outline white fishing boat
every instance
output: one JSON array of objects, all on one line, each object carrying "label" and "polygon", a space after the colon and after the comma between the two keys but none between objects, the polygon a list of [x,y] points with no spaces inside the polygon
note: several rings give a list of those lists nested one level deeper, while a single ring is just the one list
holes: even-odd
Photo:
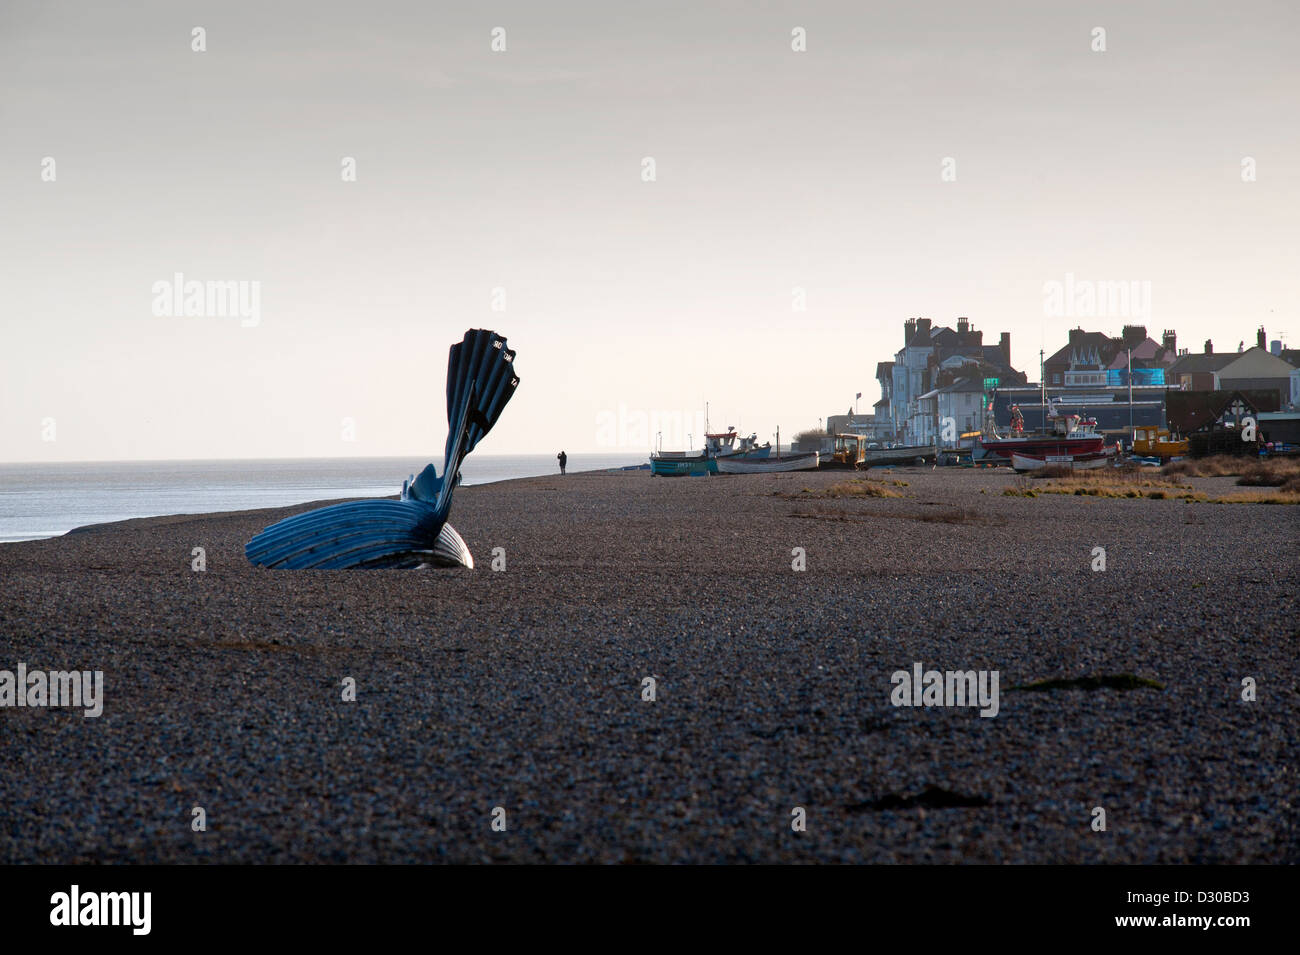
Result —
[{"label": "white fishing boat", "polygon": [[716,458],[716,465],[718,473],[735,474],[772,473],[817,469],[819,460],[818,451],[784,457],[773,457],[733,456]]},{"label": "white fishing boat", "polygon": [[1012,452],[1012,465],[1015,471],[1020,472],[1032,471],[1046,467],[1065,467],[1075,470],[1095,469],[1107,466],[1116,459],[1116,450],[1113,445],[1100,451],[1077,454],[1045,454],[1034,455]]}]

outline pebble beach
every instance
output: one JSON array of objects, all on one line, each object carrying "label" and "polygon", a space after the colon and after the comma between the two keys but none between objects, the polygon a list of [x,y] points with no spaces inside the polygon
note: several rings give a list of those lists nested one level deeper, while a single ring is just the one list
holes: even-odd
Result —
[{"label": "pebble beach", "polygon": [[[923,468],[871,471],[886,497],[840,495],[843,471],[658,479],[645,472],[574,473],[459,488],[450,520],[471,548],[477,568],[406,571],[271,571],[248,564],[243,545],[269,523],[316,506],[143,519],[83,528],[60,538],[0,545],[0,666],[104,671],[103,715],[90,719],[73,709],[0,707],[0,860],[9,863],[804,863],[1300,863],[1300,626],[1300,507],[1058,495],[1006,496],[1018,479],[1008,472]],[[992,719],[969,707],[895,707],[891,673],[925,669],[998,671],[1002,698]],[[1230,490],[1231,478],[1191,479],[1199,491]],[[192,570],[194,548],[203,548],[206,570]],[[1256,699],[1242,700],[1243,679],[1254,680]]]}]

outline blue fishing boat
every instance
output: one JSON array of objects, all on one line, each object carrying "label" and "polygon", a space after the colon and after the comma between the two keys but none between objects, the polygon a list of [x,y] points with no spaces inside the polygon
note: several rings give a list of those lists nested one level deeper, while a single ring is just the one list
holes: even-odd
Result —
[{"label": "blue fishing boat", "polygon": [[652,476],[706,476],[710,473],[708,460],[701,454],[693,457],[674,457],[652,456],[650,460],[650,468]]},{"label": "blue fishing boat", "polygon": [[757,433],[741,438],[734,429],[729,428],[727,432],[705,434],[705,448],[701,451],[656,451],[650,457],[651,476],[701,476],[718,473],[717,459],[740,457],[758,459],[770,457],[771,444],[757,445]]}]

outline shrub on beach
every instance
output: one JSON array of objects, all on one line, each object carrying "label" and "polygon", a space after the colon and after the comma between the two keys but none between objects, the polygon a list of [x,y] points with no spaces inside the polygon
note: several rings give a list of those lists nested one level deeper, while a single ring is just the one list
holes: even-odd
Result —
[{"label": "shrub on beach", "polygon": [[1208,477],[1230,476],[1238,474],[1249,464],[1251,459],[1238,456],[1216,455],[1210,457],[1195,459],[1186,459],[1166,464],[1161,470],[1165,476]]},{"label": "shrub on beach", "polygon": [[827,488],[825,496],[834,497],[862,497],[885,498],[899,498],[904,495],[885,484],[862,480],[855,480],[836,483]]},{"label": "shrub on beach", "polygon": [[1199,459],[1186,459],[1165,464],[1160,472],[1165,476],[1208,477],[1241,476],[1237,483],[1245,486],[1280,486],[1288,477],[1300,477],[1300,458],[1277,458],[1261,459],[1250,456],[1217,455]]},{"label": "shrub on beach", "polygon": [[1267,459],[1257,461],[1243,469],[1236,483],[1241,486],[1264,487],[1282,487],[1291,482],[1300,481],[1300,459]]}]

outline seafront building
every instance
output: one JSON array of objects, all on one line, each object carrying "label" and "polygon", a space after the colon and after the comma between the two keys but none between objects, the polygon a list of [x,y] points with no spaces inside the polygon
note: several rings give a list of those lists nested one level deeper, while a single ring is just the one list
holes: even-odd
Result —
[{"label": "seafront building", "polygon": [[1215,353],[1212,341],[1207,340],[1203,354],[1181,354],[1169,371],[1170,384],[1182,390],[1211,392],[1236,390],[1277,391],[1280,408],[1286,410],[1300,409],[1300,350],[1281,348],[1281,343],[1274,340],[1272,348],[1265,348],[1266,335],[1262,327],[1257,330],[1256,344],[1249,349],[1239,346],[1239,352]]},{"label": "seafront building", "polygon": [[1239,453],[1240,440],[1238,436],[1247,417],[1255,421],[1261,443],[1280,441],[1293,444],[1300,441],[1300,415],[1279,410],[1277,389],[1248,390],[1230,389],[1211,391],[1170,391],[1168,398],[1168,418],[1170,431],[1187,438],[1191,456],[1221,453]]},{"label": "seafront building", "polygon": [[1042,372],[1048,387],[1084,388],[1128,385],[1130,369],[1134,385],[1165,385],[1167,371],[1177,360],[1176,333],[1172,330],[1165,330],[1159,343],[1148,336],[1145,326],[1125,325],[1120,335],[1113,337],[1100,332],[1089,332],[1080,327],[1069,330],[1067,344],[1044,360]]},{"label": "seafront building", "polygon": [[974,328],[967,317],[958,317],[956,327],[936,326],[930,318],[910,318],[904,322],[904,343],[892,362],[879,362],[876,373],[882,396],[874,405],[875,432],[884,440],[903,445],[935,445],[942,432],[941,422],[948,416],[956,420],[958,433],[979,427],[982,394],[990,382],[1025,385],[1027,376],[1011,367],[1009,332],[1002,332],[997,345],[985,345],[982,332]]},{"label": "seafront building", "polygon": [[[936,326],[930,318],[908,318],[904,323],[904,344],[891,361],[877,362],[875,375],[881,394],[869,415],[850,412],[826,417],[828,433],[859,433],[880,444],[970,446],[961,436],[982,429],[986,409],[999,427],[1010,425],[1012,404],[1018,406],[1027,428],[1045,427],[1048,412],[1043,397],[1062,411],[1096,419],[1098,430],[1127,443],[1135,426],[1155,426],[1181,432],[1186,408],[1217,409],[1234,404],[1233,394],[1249,396],[1248,405],[1270,418],[1276,434],[1290,434],[1289,418],[1300,412],[1300,350],[1282,348],[1280,341],[1267,342],[1264,327],[1258,329],[1255,345],[1248,349],[1243,341],[1235,352],[1218,353],[1208,339],[1201,354],[1178,349],[1176,331],[1167,328],[1156,341],[1142,325],[1124,325],[1118,335],[1076,327],[1068,332],[1066,343],[1041,361],[1041,385],[1011,366],[1010,333],[1002,332],[997,345],[984,345],[983,335],[963,316],[954,327]],[[1201,398],[1179,399],[1179,414],[1171,414],[1169,394],[1197,393]]]}]

